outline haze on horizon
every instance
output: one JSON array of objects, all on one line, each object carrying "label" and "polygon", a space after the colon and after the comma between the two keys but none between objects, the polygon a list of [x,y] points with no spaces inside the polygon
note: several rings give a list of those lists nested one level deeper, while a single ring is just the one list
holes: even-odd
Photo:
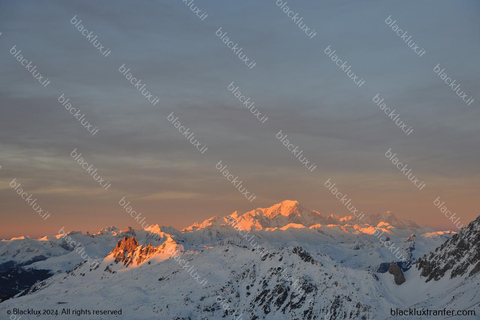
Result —
[{"label": "haze on horizon", "polygon": [[[2,73],[0,91],[0,238],[52,235],[64,229],[95,232],[110,225],[139,227],[118,203],[124,196],[149,224],[170,225],[179,229],[208,218],[270,206],[286,199],[296,199],[305,207],[326,214],[350,215],[348,211],[323,184],[330,177],[361,211],[370,214],[391,211],[400,217],[441,230],[456,230],[453,224],[432,203],[438,196],[466,225],[480,214],[478,163],[480,159],[480,106],[478,58],[480,54],[479,23],[480,3],[472,0],[459,2],[437,1],[390,3],[379,1],[360,3],[346,1],[295,3],[290,4],[318,34],[310,40],[272,1],[261,3],[249,0],[230,3],[197,3],[209,16],[202,22],[182,2],[133,4],[125,1],[90,3],[4,1],[0,3],[0,57]],[[439,63],[476,100],[468,107],[431,69]],[[329,44],[367,82],[359,89],[323,52]],[[104,191],[69,155],[75,147],[113,185]],[[215,34],[220,27],[258,63],[253,69],[246,68]],[[421,192],[383,155],[390,147],[427,185]],[[52,81],[47,88],[42,87],[9,52],[14,45]],[[208,146],[208,153],[199,153],[166,118],[172,112]],[[420,58],[384,23],[390,14],[427,52]],[[118,71],[123,63],[161,100],[155,106],[148,102]],[[280,128],[318,167],[311,173],[275,137]],[[75,15],[112,51],[107,58],[101,55],[70,22]],[[371,100],[378,93],[414,131],[406,136]],[[261,123],[226,89],[232,81],[270,119]],[[92,137],[57,100],[62,92],[100,132]],[[257,196],[249,203],[215,167],[220,160]],[[52,215],[45,221],[9,186],[14,178]]]}]

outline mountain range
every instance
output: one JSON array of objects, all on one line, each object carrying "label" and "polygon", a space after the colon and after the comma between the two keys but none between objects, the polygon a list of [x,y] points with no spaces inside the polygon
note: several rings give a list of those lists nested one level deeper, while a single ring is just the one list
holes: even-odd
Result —
[{"label": "mountain range", "polygon": [[[144,230],[106,228],[92,234],[75,231],[34,239],[22,237],[0,241],[0,302],[0,316],[13,308],[26,309],[122,309],[121,319],[380,319],[391,319],[391,310],[414,308],[421,309],[475,309],[480,302],[479,286],[480,282],[480,217],[459,232],[439,231],[397,217],[391,212],[374,215],[339,217],[304,208],[299,202],[287,200],[267,208],[259,208],[242,214],[238,212],[222,217],[216,216],[180,230],[153,224]],[[407,316],[402,319],[431,319],[427,317]],[[78,319],[83,317],[63,315],[62,319]],[[479,319],[475,316],[465,316],[460,319]],[[32,319],[36,316],[23,315],[22,319]]]}]

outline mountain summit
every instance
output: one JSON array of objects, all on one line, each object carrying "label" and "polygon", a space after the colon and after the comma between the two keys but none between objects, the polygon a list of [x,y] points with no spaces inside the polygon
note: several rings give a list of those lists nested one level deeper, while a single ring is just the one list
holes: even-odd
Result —
[{"label": "mountain summit", "polygon": [[268,208],[261,209],[263,208],[256,209],[262,212],[264,216],[270,218],[274,218],[279,215],[287,217],[293,214],[309,211],[302,207],[298,201],[289,200],[285,200]]},{"label": "mountain summit", "polygon": [[326,215],[314,210],[307,209],[297,201],[293,200],[285,200],[266,208],[258,208],[241,214],[236,211],[229,215],[223,218],[216,216],[208,219],[200,223],[196,223],[182,230],[184,232],[192,232],[208,228],[217,228],[230,225],[240,230],[257,231],[272,231],[278,229],[300,228],[341,227],[345,232],[349,228],[355,231],[361,231],[365,233],[372,233],[375,227],[380,227],[386,230],[393,228],[400,229],[418,230],[422,232],[434,231],[429,228],[420,226],[414,222],[409,220],[397,218],[393,213],[389,212],[367,216],[365,219],[359,219],[354,216],[341,217],[333,214]]},{"label": "mountain summit", "polygon": [[269,230],[277,228],[284,228],[289,226],[302,227],[308,228],[314,225],[327,223],[326,218],[319,211],[305,209],[298,201],[286,200],[267,208],[258,208],[240,215],[236,212],[226,217],[226,221],[231,224],[234,221],[239,228],[245,230]]}]

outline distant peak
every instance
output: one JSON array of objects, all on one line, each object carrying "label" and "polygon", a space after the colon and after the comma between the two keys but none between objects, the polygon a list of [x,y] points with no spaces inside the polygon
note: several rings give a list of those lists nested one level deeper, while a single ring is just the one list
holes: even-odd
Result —
[{"label": "distant peak", "polygon": [[215,216],[205,220],[201,223],[197,223],[197,222],[190,226],[181,230],[184,232],[191,232],[211,226],[219,225],[223,222],[224,222],[223,218],[222,218],[218,216]]},{"label": "distant peak", "polygon": [[395,214],[391,211],[387,211],[379,215],[383,218],[394,220],[397,220],[397,218]]},{"label": "distant peak", "polygon": [[[385,225],[387,224],[391,226],[397,228],[410,229],[423,228],[413,221],[406,219],[402,218],[398,218],[392,211],[387,211],[382,213],[369,215],[369,222],[373,225]],[[426,230],[431,228],[426,227],[422,227]]]},{"label": "distant peak", "polygon": [[135,230],[130,226],[127,227],[127,228],[121,231],[122,233],[127,234],[128,234],[135,237],[136,235]]},{"label": "distant peak", "polygon": [[161,227],[157,224],[153,225],[150,225],[144,229],[145,231],[153,233],[160,233],[161,231]]},{"label": "distant peak", "polygon": [[29,239],[31,239],[27,236],[21,236],[17,237],[13,237],[9,240],[8,241],[22,240]]},{"label": "distant peak", "polygon": [[301,204],[296,200],[285,200],[279,203],[279,204],[283,206],[298,206]]},{"label": "distant peak", "polygon": [[105,228],[104,228],[98,231],[97,234],[101,234],[112,233],[112,232],[114,233],[118,233],[120,230],[114,226],[110,226]]},{"label": "distant peak", "polygon": [[374,228],[395,229],[409,229],[424,233],[430,230],[428,227],[420,227],[414,222],[409,220],[397,218],[392,211],[387,211],[379,214],[369,215],[361,223],[356,221],[358,217],[352,216],[341,217],[335,214],[325,215],[315,210],[311,210],[304,207],[297,200],[284,200],[269,207],[263,208],[259,207],[241,214],[237,210],[229,215],[222,218],[215,216],[200,223],[196,223],[182,230],[182,232],[195,232],[206,228],[222,229],[225,227],[233,227],[240,230],[264,230],[269,231],[278,229],[283,230],[297,228],[301,226],[308,228],[315,226],[324,228],[339,227],[346,232],[351,229],[354,230],[363,230],[360,232],[373,232]]},{"label": "distant peak", "polygon": [[288,216],[294,213],[298,213],[306,210],[301,206],[299,202],[294,200],[285,200],[272,206],[268,208],[260,208],[256,209],[262,211],[265,216],[268,217],[274,217],[278,215],[287,216]]}]

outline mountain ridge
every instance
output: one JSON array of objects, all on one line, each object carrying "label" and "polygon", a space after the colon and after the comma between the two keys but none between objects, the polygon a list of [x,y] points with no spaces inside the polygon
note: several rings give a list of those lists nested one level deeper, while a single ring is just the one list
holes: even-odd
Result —
[{"label": "mountain ridge", "polygon": [[[424,307],[467,307],[477,294],[476,284],[480,282],[480,272],[472,272],[477,266],[469,264],[466,271],[452,278],[447,272],[429,280],[432,271],[419,266],[423,258],[436,254],[441,260],[443,253],[457,248],[457,239],[477,239],[480,235],[480,228],[473,227],[458,234],[451,232],[438,232],[405,219],[400,219],[390,212],[365,217],[361,219],[322,214],[318,211],[306,209],[296,201],[287,200],[267,208],[259,208],[240,214],[236,212],[223,217],[215,216],[180,230],[170,227],[151,225],[143,231],[129,227],[122,229],[111,226],[92,234],[70,231],[60,235],[44,237],[39,240],[24,238],[0,242],[0,264],[9,263],[9,275],[28,270],[39,270],[39,276],[49,271],[51,275],[12,298],[12,292],[8,292],[7,300],[0,304],[0,310],[16,307],[54,307],[59,302],[66,303],[71,308],[109,307],[113,309],[123,306],[126,317],[138,319],[210,319],[219,320],[241,314],[252,319],[319,319],[327,314],[336,319],[388,319],[388,308],[406,308],[416,305]],[[65,235],[82,245],[90,256],[101,261],[94,268],[82,259],[79,254],[65,243]],[[446,290],[454,295],[463,294],[461,299],[448,299],[442,294]],[[460,254],[477,252],[475,246],[465,248]],[[60,300],[53,298],[58,291],[65,292]],[[403,268],[403,257],[412,267]],[[44,256],[39,262],[31,259],[40,255]],[[102,300],[106,293],[111,298],[107,301]],[[432,266],[436,258],[432,256],[429,262]],[[422,301],[428,292],[428,303]],[[80,301],[77,296],[86,297]]]}]

